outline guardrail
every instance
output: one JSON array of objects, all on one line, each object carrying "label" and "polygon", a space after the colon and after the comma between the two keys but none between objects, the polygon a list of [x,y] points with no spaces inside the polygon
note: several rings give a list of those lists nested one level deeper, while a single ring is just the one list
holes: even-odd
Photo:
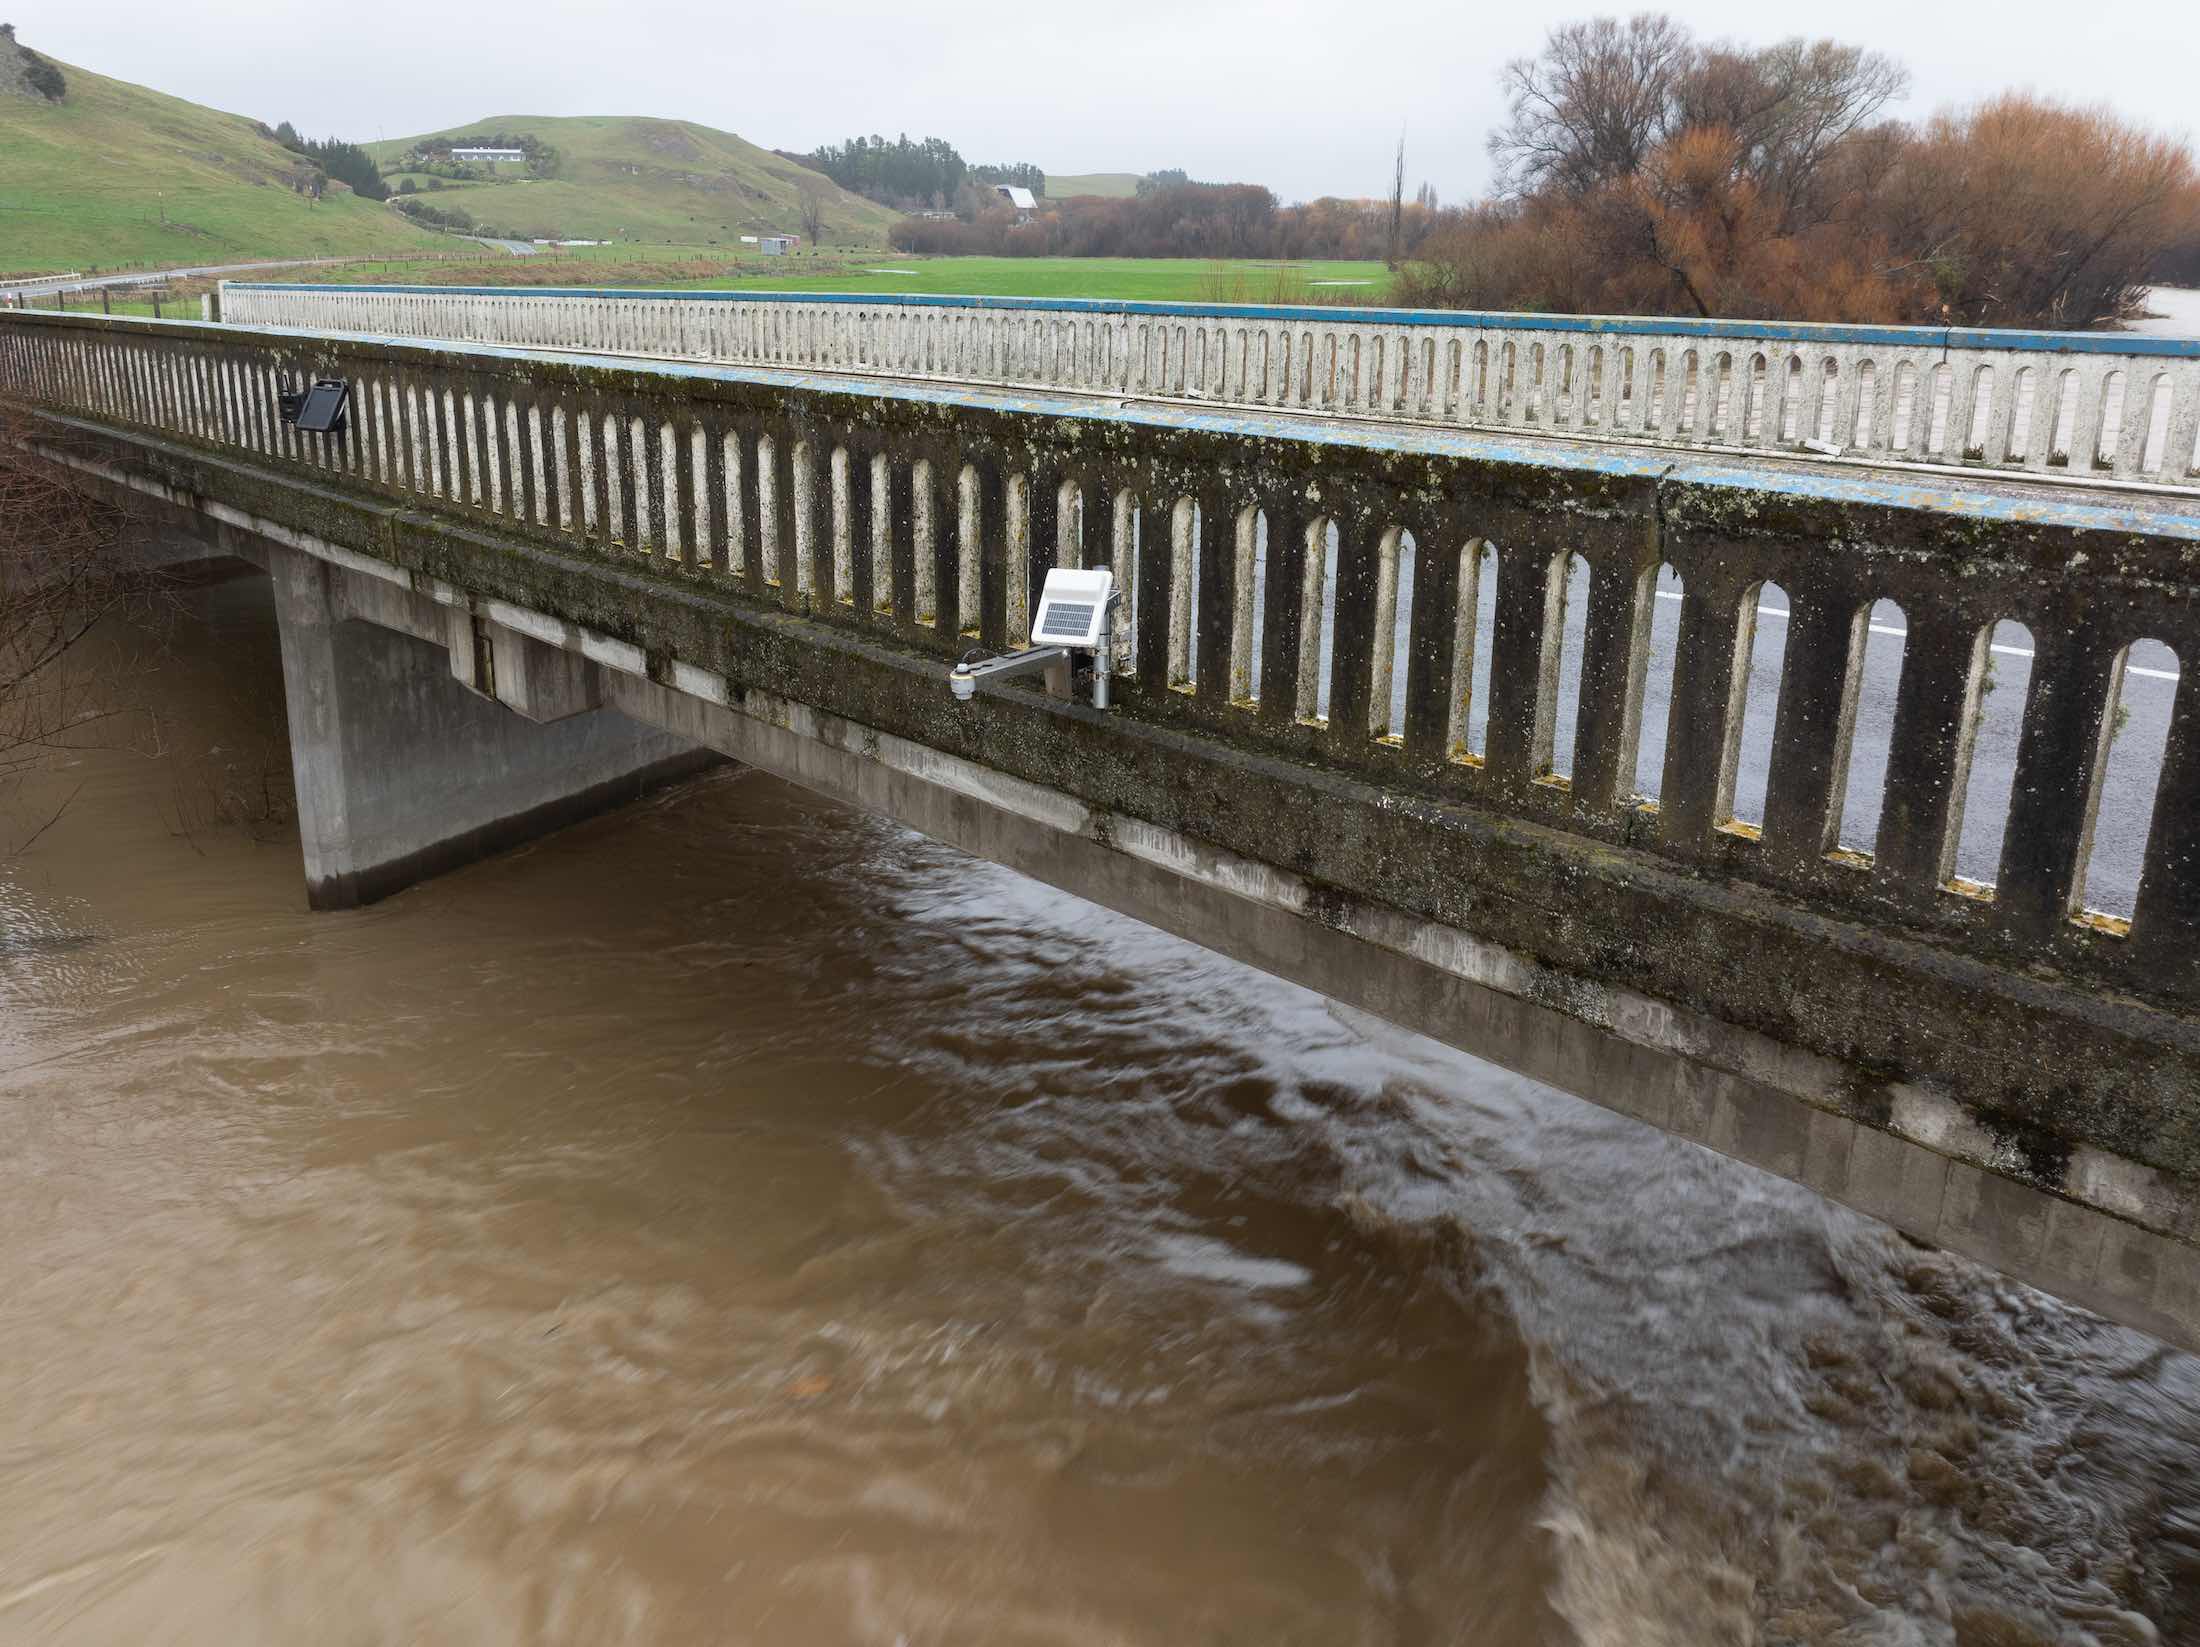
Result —
[{"label": "guardrail", "polygon": [[56,281],[64,281],[81,278],[81,271],[56,271],[44,274],[0,278],[0,292],[21,286],[44,285]]},{"label": "guardrail", "polygon": [[1531,433],[1988,470],[2042,477],[2200,488],[2200,341],[2122,335],[1365,309],[954,297],[224,283],[220,314],[232,322],[1134,396]]}]

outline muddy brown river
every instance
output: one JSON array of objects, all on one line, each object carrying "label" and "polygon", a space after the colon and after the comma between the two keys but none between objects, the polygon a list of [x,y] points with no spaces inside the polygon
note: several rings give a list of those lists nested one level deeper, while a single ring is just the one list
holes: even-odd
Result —
[{"label": "muddy brown river", "polygon": [[1777,1181],[756,774],[729,769],[353,915],[304,911],[267,589],[254,577],[195,592],[125,715],[0,797],[0,1643],[621,1643],[1721,1647],[1749,1642],[1901,1647],[2200,1643],[2200,1365]]}]

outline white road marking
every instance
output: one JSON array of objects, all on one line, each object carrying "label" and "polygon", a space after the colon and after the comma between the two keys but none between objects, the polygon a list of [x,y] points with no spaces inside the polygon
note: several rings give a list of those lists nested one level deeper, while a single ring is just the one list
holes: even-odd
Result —
[{"label": "white road marking", "polygon": [[[2155,669],[2127,663],[2125,673],[2132,676],[2174,682],[2181,678],[2178,672]],[[1990,650],[1999,654],[2030,659],[2036,655],[2032,650],[1990,643]],[[1871,623],[1867,626],[1870,633],[1906,639],[1906,630]],[[1789,615],[1787,609],[1759,606],[1758,615],[1784,619]],[[1657,590],[1657,599],[1679,602],[1684,596],[1676,591]]]}]

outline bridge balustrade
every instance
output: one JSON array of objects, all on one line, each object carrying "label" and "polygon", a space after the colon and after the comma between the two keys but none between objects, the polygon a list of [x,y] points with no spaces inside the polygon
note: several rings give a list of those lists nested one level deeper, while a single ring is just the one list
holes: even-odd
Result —
[{"label": "bridge balustrade", "polygon": [[[2163,641],[2187,667],[2200,653],[2196,526],[2060,525],[2041,509],[1953,512],[1941,490],[1831,497],[1678,479],[1610,463],[1562,467],[1476,455],[1451,436],[1344,437],[1307,422],[1181,416],[1002,395],[791,382],[734,370],[35,312],[0,317],[0,395],[65,418],[126,430],[759,601],[946,658],[1023,641],[1032,593],[1050,565],[1111,564],[1130,599],[1118,713],[1384,784],[1405,808],[1454,802],[1649,854],[1651,861],[1776,889],[1827,913],[1926,936],[1954,950],[2169,1001],[2200,995],[2200,733],[2192,690],[2178,686],[2135,907],[2127,922],[2087,910],[2083,873],[2117,723],[2119,680],[2134,642]],[[1953,873],[1996,623],[2021,622],[2036,638],[1998,867],[1990,882]],[[1871,607],[1897,599],[1908,622],[1874,850],[1843,849],[1839,839]],[[1762,818],[1736,816],[1736,768],[1758,602],[1769,582],[1791,603]],[[1652,612],[1661,566],[1681,587],[1664,751],[1641,749]],[[279,419],[278,394],[318,375],[350,382],[351,428],[341,439],[304,434]],[[827,328],[845,315],[760,306],[692,312]],[[1580,602],[1578,666],[1561,667],[1567,602]],[[1655,802],[1636,793],[1644,766],[1663,774]],[[961,315],[1004,336],[1016,317]]]},{"label": "bridge balustrade", "polygon": [[2200,341],[2106,334],[1374,309],[949,297],[224,283],[220,313],[231,322],[1049,389],[1707,449],[1767,452],[2189,488],[2200,485]]}]

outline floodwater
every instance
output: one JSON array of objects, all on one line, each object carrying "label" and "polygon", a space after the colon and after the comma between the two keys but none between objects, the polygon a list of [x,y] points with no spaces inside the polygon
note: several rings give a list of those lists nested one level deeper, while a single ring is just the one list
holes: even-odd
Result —
[{"label": "floodwater", "polygon": [[99,725],[103,746],[56,762],[5,802],[0,923],[0,1643],[1309,1644],[1643,1647],[2200,1643],[2200,1364],[1714,1156],[755,774],[730,769],[352,915],[308,916],[284,806],[279,680],[265,586],[250,578],[194,594],[146,691],[159,716]]},{"label": "floodwater", "polygon": [[2152,289],[2145,305],[2149,317],[2131,324],[2131,331],[2160,336],[2200,339],[2200,289],[2163,286]]}]

